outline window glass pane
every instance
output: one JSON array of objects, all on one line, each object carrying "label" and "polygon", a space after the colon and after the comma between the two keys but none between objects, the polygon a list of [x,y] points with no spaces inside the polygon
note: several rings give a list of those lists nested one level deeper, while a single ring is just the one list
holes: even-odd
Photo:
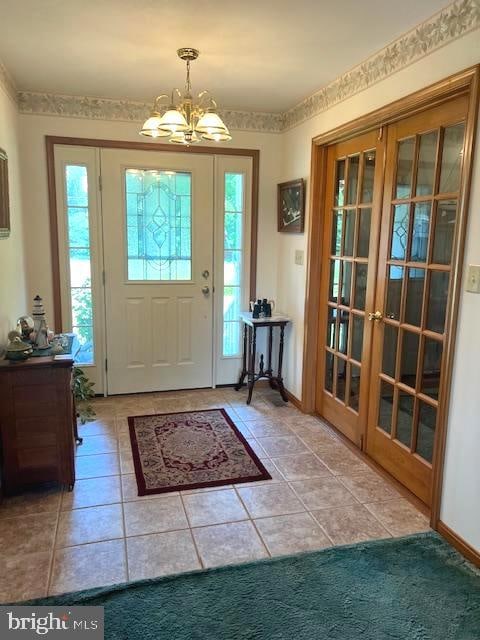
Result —
[{"label": "window glass pane", "polygon": [[336,166],[335,192],[335,206],[344,206],[345,177],[345,160],[338,160]]},{"label": "window glass pane", "polygon": [[351,408],[358,412],[359,406],[360,383],[360,379],[361,371],[360,367],[351,364],[349,365],[350,373],[350,388],[348,404]]},{"label": "window glass pane", "polygon": [[226,213],[224,220],[224,245],[225,249],[234,249],[241,250],[243,246],[242,231],[243,224],[242,213]]},{"label": "window glass pane", "polygon": [[404,260],[405,258],[408,238],[409,222],[409,205],[394,205],[393,224],[390,255],[391,259]]},{"label": "window glass pane", "polygon": [[424,402],[420,402],[419,416],[418,421],[418,429],[416,451],[422,457],[429,462],[432,462],[433,456],[434,443],[436,423],[436,409]]},{"label": "window glass pane", "polygon": [[238,251],[224,251],[224,282],[225,286],[230,285],[240,285],[242,276],[242,252]]},{"label": "window glass pane", "polygon": [[464,123],[445,128],[444,135],[439,193],[446,193],[455,192],[459,190],[461,163],[463,155],[464,133]]},{"label": "window glass pane", "polygon": [[244,198],[244,190],[243,186],[244,178],[243,174],[235,173],[225,173],[225,212],[242,212],[244,208],[243,202]]},{"label": "window glass pane", "polygon": [[348,336],[349,330],[350,314],[343,310],[339,310],[340,314],[339,319],[339,328],[338,351],[344,354],[347,354],[348,344]]},{"label": "window glass pane", "polygon": [[413,159],[415,144],[415,138],[410,138],[399,142],[398,147],[397,174],[396,199],[409,198],[411,194],[411,185],[412,177]]},{"label": "window glass pane", "polygon": [[357,256],[360,257],[368,258],[369,254],[370,231],[371,223],[371,209],[368,208],[364,209],[360,209],[359,212],[360,217],[359,224],[358,238],[357,251]]},{"label": "window glass pane", "polygon": [[386,302],[385,313],[386,316],[391,319],[399,320],[401,300],[402,287],[404,271],[404,267],[392,265],[388,269],[387,296]]},{"label": "window glass pane", "polygon": [[421,387],[421,391],[425,394],[433,398],[438,400],[443,346],[442,342],[428,338],[425,339],[425,340]]},{"label": "window glass pane", "polygon": [[341,358],[335,357],[337,365],[336,378],[336,397],[343,402],[345,401],[346,373],[347,362]]},{"label": "window glass pane", "polygon": [[333,211],[332,234],[332,238],[331,251],[332,255],[340,255],[341,250],[342,230],[343,211]]},{"label": "window glass pane", "polygon": [[352,268],[352,262],[343,261],[342,277],[341,298],[340,303],[347,306],[350,306],[351,298],[351,290]]},{"label": "window glass pane", "polygon": [[384,326],[383,348],[382,361],[382,372],[391,377],[391,378],[395,378],[397,347],[398,328],[386,323]]},{"label": "window glass pane", "polygon": [[435,228],[432,263],[443,264],[450,264],[451,258],[456,218],[456,200],[447,200],[438,202],[437,208]]},{"label": "window glass pane", "polygon": [[347,256],[352,256],[353,252],[355,229],[355,210],[349,210],[345,212],[345,227],[344,244],[344,248],[343,253]]},{"label": "window glass pane", "polygon": [[354,308],[361,310],[365,310],[366,294],[368,266],[368,264],[356,263],[355,273],[356,273],[355,281],[354,298]]},{"label": "window glass pane", "polygon": [[414,208],[414,214],[412,234],[411,257],[411,261],[418,262],[426,262],[427,258],[428,244],[430,224],[431,207],[431,203],[417,203]]},{"label": "window glass pane", "polygon": [[239,354],[239,349],[241,328],[239,322],[224,322],[223,327],[223,356],[235,356]]},{"label": "window glass pane", "polygon": [[129,169],[125,170],[126,199],[127,235],[128,280],[191,280],[191,175],[186,173],[178,173],[174,171],[164,171]]},{"label": "window glass pane", "polygon": [[414,407],[414,397],[407,393],[399,389],[398,400],[398,407],[396,431],[396,438],[409,448],[411,445],[411,441],[413,425]]},{"label": "window glass pane", "polygon": [[372,202],[373,198],[374,177],[375,169],[375,150],[364,152],[364,162],[363,181],[361,201],[363,203],[368,203]]},{"label": "window glass pane", "polygon": [[420,137],[420,143],[418,160],[416,196],[433,194],[433,189],[438,132],[435,131],[425,134]]},{"label": "window glass pane", "polygon": [[392,418],[394,394],[394,387],[386,382],[382,380],[380,384],[380,398],[379,405],[378,426],[384,431],[389,434],[391,434],[392,424]]},{"label": "window glass pane", "polygon": [[426,328],[439,333],[443,333],[444,329],[449,280],[449,272],[433,271],[430,274],[430,285]]},{"label": "window glass pane", "polygon": [[407,287],[405,313],[405,322],[418,327],[421,325],[421,319],[423,298],[425,279],[425,269],[408,268],[408,273],[406,285]]},{"label": "window glass pane", "polygon": [[330,273],[329,296],[329,300],[333,302],[337,302],[338,300],[339,285],[340,269],[340,260],[332,260],[330,263]]},{"label": "window glass pane", "polygon": [[418,357],[419,343],[419,335],[409,331],[404,331],[403,333],[401,359],[400,381],[414,389],[416,386],[416,374]]},{"label": "window glass pane", "polygon": [[325,383],[324,385],[326,390],[331,393],[333,392],[333,373],[334,357],[331,352],[326,352],[325,371]]},{"label": "window glass pane", "polygon": [[327,334],[326,345],[333,349],[336,349],[336,338],[337,328],[336,323],[337,313],[337,309],[328,306],[327,319]]},{"label": "window glass pane", "polygon": [[241,287],[226,286],[224,287],[223,316],[225,321],[238,321],[241,308]]},{"label": "window glass pane", "polygon": [[93,304],[91,286],[92,282],[91,267],[88,197],[88,176],[86,166],[68,165],[65,168],[65,186],[67,207],[65,212],[68,238],[69,274],[70,297],[72,324],[72,332],[77,336],[79,348],[77,353],[73,354],[75,362],[83,364],[94,364],[93,315]]},{"label": "window glass pane", "polygon": [[356,155],[349,158],[348,181],[348,204],[355,204],[357,199],[357,189],[359,169],[359,164],[360,156]]},{"label": "window glass pane", "polygon": [[362,356],[363,344],[364,324],[364,320],[362,316],[353,315],[352,336],[351,357],[361,363]]}]

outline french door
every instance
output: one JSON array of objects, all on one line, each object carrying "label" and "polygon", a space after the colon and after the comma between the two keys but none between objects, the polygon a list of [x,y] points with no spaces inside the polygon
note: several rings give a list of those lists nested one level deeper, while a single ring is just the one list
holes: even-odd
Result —
[{"label": "french door", "polygon": [[[448,323],[452,284],[450,276],[454,259],[465,128],[468,105],[467,97],[461,96],[384,128],[381,142],[373,132],[328,148],[324,245],[329,247],[329,269],[323,269],[320,300],[317,410],[422,500],[430,506],[442,378],[444,374],[443,351],[451,329]],[[371,194],[364,195],[365,173],[370,158],[375,158],[375,168],[369,167]]]},{"label": "french door", "polygon": [[213,244],[213,157],[209,156],[107,149],[101,151],[103,228],[105,280],[106,343],[108,356],[107,377],[109,394],[212,386],[213,307],[212,302]]}]

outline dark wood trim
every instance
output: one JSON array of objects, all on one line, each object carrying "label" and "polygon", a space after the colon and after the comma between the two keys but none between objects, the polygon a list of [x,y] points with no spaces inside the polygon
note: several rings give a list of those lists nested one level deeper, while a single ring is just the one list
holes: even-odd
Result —
[{"label": "dark wood trim", "polygon": [[462,279],[466,233],[471,184],[473,160],[480,95],[480,64],[471,69],[468,112],[466,122],[465,139],[462,170],[462,182],[460,186],[458,210],[458,219],[456,236],[454,243],[450,278],[452,283],[450,293],[451,299],[448,304],[445,325],[447,329],[447,336],[444,345],[443,364],[444,374],[440,383],[439,394],[441,400],[438,409],[437,434],[433,459],[433,475],[431,524],[433,528],[437,528],[440,520],[441,499],[443,486],[445,454],[446,449],[447,427],[451,395],[451,386],[458,325],[458,311],[462,286]]},{"label": "dark wood trim", "polygon": [[442,382],[443,397],[438,418],[436,450],[434,454],[431,526],[437,529],[441,500],[449,402],[460,293],[467,217],[480,86],[480,65],[476,65],[372,112],[313,138],[312,142],[311,177],[308,224],[307,271],[302,399],[301,406],[306,413],[312,413],[315,409],[316,365],[319,300],[318,284],[321,276],[323,214],[326,166],[326,151],[329,145],[395,122],[441,104],[456,96],[465,95],[469,97],[460,200],[458,229],[452,266],[453,287],[447,317],[449,336],[444,352],[446,374]]},{"label": "dark wood trim", "polygon": [[259,149],[245,149],[229,147],[221,147],[195,146],[189,147],[151,142],[138,142],[85,138],[54,136],[45,136],[46,144],[50,228],[53,290],[54,319],[56,331],[62,331],[61,292],[59,258],[59,244],[57,222],[57,216],[54,149],[55,145],[76,146],[132,150],[168,152],[176,153],[218,155],[252,157],[251,236],[250,267],[250,299],[255,299],[256,294],[258,228],[259,173],[260,155]]},{"label": "dark wood trim", "polygon": [[476,566],[480,568],[480,553],[475,549],[461,537],[440,520],[437,521],[437,530],[440,534],[443,537],[454,547],[468,560]]},{"label": "dark wood trim", "polygon": [[298,398],[292,393],[287,389],[285,389],[286,394],[289,402],[294,406],[301,411],[302,411],[302,405],[300,399]]}]

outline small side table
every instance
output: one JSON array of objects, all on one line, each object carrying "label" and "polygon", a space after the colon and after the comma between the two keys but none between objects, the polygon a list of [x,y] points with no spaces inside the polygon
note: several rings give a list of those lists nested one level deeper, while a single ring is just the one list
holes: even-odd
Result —
[{"label": "small side table", "polygon": [[[251,312],[242,312],[240,316],[244,326],[243,339],[243,352],[242,371],[235,390],[240,390],[244,384],[245,378],[247,378],[248,390],[247,405],[251,402],[255,382],[262,378],[267,378],[272,389],[277,389],[285,403],[288,399],[283,383],[282,373],[285,326],[290,322],[290,318],[282,315],[275,315],[269,318],[253,319]],[[268,327],[268,342],[267,365],[265,370],[263,353],[260,356],[259,372],[255,372],[257,328]],[[273,329],[279,327],[280,333],[277,376],[273,374],[272,361]]]}]

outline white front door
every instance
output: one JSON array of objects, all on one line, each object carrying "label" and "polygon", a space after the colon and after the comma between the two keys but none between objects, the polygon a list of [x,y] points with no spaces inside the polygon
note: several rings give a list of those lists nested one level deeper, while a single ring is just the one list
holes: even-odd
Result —
[{"label": "white front door", "polygon": [[107,355],[107,390],[109,394],[206,387],[212,386],[213,330],[213,176],[214,164],[212,156],[168,152],[103,149],[101,153],[102,199],[105,282],[105,323]]}]

